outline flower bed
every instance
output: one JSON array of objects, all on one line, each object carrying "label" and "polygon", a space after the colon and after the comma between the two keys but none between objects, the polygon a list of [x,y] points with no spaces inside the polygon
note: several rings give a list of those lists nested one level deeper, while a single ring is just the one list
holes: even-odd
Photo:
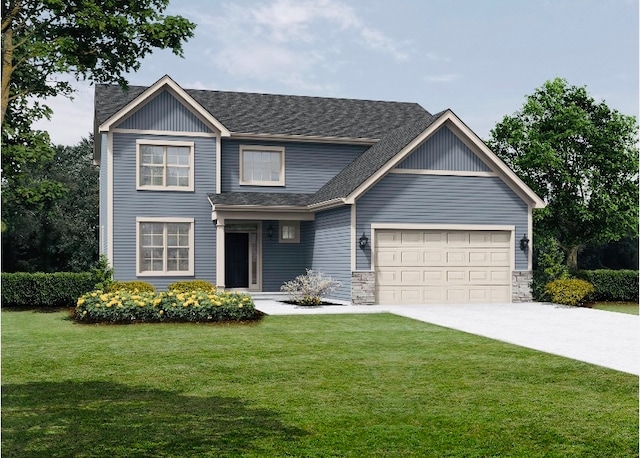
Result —
[{"label": "flower bed", "polygon": [[118,291],[108,292],[97,290],[79,297],[74,313],[74,319],[79,322],[94,323],[170,322],[211,322],[252,320],[259,317],[252,299],[249,295],[239,293],[196,291],[182,293],[172,291],[159,293]]}]

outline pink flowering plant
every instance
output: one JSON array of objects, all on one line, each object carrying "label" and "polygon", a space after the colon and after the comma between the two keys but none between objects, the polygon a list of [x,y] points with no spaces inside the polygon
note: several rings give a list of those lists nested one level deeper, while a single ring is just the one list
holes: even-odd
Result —
[{"label": "pink flowering plant", "polygon": [[254,302],[250,296],[246,294],[197,290],[186,292],[169,291],[160,293],[119,291],[107,292],[98,290],[85,294],[79,298],[73,315],[76,321],[88,323],[104,322],[117,323],[148,322],[202,322],[239,321],[255,319],[257,315]]}]

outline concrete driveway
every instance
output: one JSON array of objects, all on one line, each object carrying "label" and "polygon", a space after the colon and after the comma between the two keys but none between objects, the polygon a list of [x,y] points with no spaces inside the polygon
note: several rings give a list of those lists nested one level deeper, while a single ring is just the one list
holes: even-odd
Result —
[{"label": "concrete driveway", "polygon": [[396,305],[299,307],[271,300],[256,299],[256,308],[269,315],[364,313],[390,313],[485,337],[633,374],[640,375],[640,316],[582,308],[568,307],[545,303],[485,304],[456,304],[401,306]]}]

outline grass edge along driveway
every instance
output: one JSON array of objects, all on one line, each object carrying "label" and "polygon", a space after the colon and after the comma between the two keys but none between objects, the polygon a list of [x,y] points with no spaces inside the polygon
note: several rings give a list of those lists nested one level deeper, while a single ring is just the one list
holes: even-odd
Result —
[{"label": "grass edge along driveway", "polygon": [[267,317],[259,323],[244,325],[155,324],[120,326],[80,325],[68,320],[66,313],[2,312],[2,456],[15,456],[320,456],[638,456],[638,377],[388,314]]}]

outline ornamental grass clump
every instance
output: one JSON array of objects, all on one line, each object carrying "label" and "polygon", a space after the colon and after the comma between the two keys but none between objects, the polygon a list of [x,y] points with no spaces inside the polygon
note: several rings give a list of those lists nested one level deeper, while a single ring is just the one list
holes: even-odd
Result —
[{"label": "ornamental grass clump", "polygon": [[200,290],[185,293],[172,291],[155,294],[150,292],[134,293],[122,290],[111,292],[98,290],[86,294],[79,298],[74,313],[74,319],[80,322],[91,323],[103,322],[109,323],[156,322],[205,322],[238,321],[250,320],[258,318],[252,298],[248,295],[236,293],[216,293]]},{"label": "ornamental grass clump", "polygon": [[284,283],[281,287],[281,291],[289,295],[290,301],[299,305],[310,306],[316,306],[322,304],[322,297],[326,296],[341,286],[340,282],[325,276],[320,272],[315,272],[308,268],[305,275],[299,275],[293,280]]}]

